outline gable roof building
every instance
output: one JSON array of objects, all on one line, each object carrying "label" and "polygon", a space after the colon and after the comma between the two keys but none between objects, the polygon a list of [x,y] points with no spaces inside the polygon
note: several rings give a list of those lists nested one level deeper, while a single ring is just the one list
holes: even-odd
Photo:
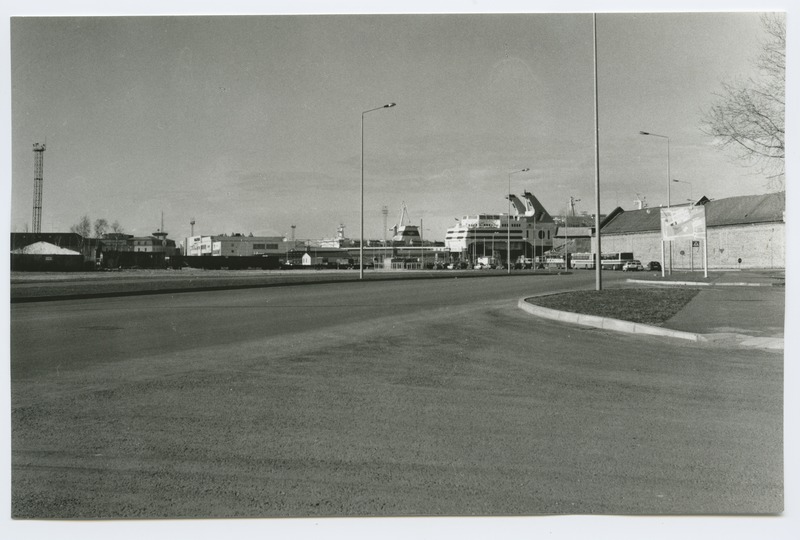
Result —
[{"label": "gable roof building", "polygon": [[[710,200],[704,197],[696,202],[705,206],[708,237],[709,268],[785,268],[785,192],[740,196],[716,200]],[[635,257],[645,263],[651,260],[661,261],[661,238],[660,207],[624,211],[616,211],[601,225],[602,252],[633,252]],[[671,249],[673,268],[697,268],[702,266],[703,246],[686,239],[674,241]]]}]

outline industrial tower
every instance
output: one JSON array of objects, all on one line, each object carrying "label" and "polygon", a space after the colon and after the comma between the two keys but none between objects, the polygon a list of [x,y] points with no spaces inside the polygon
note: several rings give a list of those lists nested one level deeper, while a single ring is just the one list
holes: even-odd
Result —
[{"label": "industrial tower", "polygon": [[41,233],[42,194],[43,184],[43,155],[46,148],[46,144],[33,143],[34,161],[34,190],[33,213],[33,233]]}]

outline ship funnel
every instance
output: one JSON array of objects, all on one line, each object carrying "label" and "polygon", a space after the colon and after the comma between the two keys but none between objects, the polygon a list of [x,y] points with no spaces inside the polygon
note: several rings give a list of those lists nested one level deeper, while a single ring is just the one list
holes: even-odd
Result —
[{"label": "ship funnel", "polygon": [[545,221],[552,221],[552,218],[535,196],[528,191],[524,191],[523,196],[526,202],[527,209],[525,215],[534,217],[534,221],[538,222]]},{"label": "ship funnel", "polygon": [[526,211],[525,205],[516,195],[510,194],[507,197],[513,205],[518,215],[524,215]]}]

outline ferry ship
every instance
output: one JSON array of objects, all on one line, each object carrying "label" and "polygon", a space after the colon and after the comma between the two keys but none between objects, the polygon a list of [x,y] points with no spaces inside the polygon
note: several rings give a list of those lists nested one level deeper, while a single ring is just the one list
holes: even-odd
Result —
[{"label": "ferry ship", "polygon": [[393,234],[392,241],[392,246],[403,246],[420,245],[421,240],[419,227],[411,224],[406,204],[403,201],[401,211],[398,223],[392,227]]},{"label": "ferry ship", "polygon": [[530,192],[524,190],[522,198],[510,193],[507,198],[515,210],[515,214],[481,214],[457,218],[458,224],[448,229],[445,238],[445,246],[450,252],[451,256],[474,265],[478,258],[490,257],[500,265],[504,266],[510,263],[529,261],[552,249],[556,231],[556,223],[538,199]]}]

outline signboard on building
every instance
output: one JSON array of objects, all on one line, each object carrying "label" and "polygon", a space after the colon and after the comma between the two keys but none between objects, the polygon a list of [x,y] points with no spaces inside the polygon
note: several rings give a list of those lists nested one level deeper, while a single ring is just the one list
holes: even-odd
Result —
[{"label": "signboard on building", "polygon": [[661,208],[661,228],[663,241],[670,241],[681,238],[700,239],[705,239],[706,225],[705,207],[701,205],[697,206],[686,206],[666,208]]}]

